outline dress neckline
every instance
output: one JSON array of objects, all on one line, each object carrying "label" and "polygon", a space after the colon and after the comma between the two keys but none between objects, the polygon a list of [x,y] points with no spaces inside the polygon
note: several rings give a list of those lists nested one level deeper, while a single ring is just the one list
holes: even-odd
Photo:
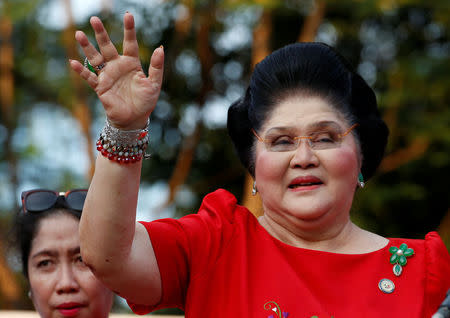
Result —
[{"label": "dress neckline", "polygon": [[299,252],[311,255],[311,256],[316,255],[326,255],[330,256],[333,255],[337,257],[354,257],[374,255],[381,253],[389,249],[392,244],[391,238],[386,238],[387,242],[385,245],[378,249],[373,251],[362,253],[338,253],[334,252],[311,249],[299,247],[294,246],[286,243],[273,236],[261,225],[256,217],[249,211],[248,211],[253,217],[256,224],[255,227],[257,231],[262,233],[265,237],[273,241],[277,245],[282,248],[288,251],[299,253]]}]

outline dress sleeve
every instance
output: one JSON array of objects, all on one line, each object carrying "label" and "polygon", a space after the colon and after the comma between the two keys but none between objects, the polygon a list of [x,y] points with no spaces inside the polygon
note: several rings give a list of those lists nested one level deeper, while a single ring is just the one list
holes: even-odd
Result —
[{"label": "dress sleeve", "polygon": [[154,249],[162,281],[162,297],[160,303],[155,306],[141,305],[127,302],[135,314],[146,314],[152,311],[163,308],[172,308],[176,307],[184,310],[186,296],[190,281],[197,275],[208,271],[215,263],[230,240],[233,234],[233,222],[236,199],[231,193],[221,189],[206,195],[197,214],[188,215],[179,219],[163,219],[150,222],[141,222],[146,228]]},{"label": "dress sleeve", "polygon": [[431,232],[426,235],[425,240],[426,263],[427,269],[427,274],[425,286],[425,308],[426,312],[424,317],[430,317],[435,313],[445,297],[447,291],[450,287],[450,256],[445,245],[437,232]]}]

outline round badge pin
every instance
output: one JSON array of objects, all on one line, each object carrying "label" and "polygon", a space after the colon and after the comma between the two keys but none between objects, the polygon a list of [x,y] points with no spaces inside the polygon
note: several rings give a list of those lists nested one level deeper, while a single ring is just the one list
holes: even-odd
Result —
[{"label": "round badge pin", "polygon": [[385,278],[380,280],[378,286],[381,291],[388,294],[392,293],[395,289],[395,285],[394,284],[391,280]]}]

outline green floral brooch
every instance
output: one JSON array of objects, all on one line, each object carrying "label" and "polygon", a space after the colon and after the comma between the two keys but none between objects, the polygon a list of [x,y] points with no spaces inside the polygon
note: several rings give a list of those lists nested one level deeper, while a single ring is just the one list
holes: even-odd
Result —
[{"label": "green floral brooch", "polygon": [[392,246],[389,248],[389,252],[392,254],[390,258],[390,263],[394,265],[393,268],[393,272],[396,276],[400,276],[401,275],[403,271],[403,267],[407,264],[407,257],[414,255],[414,251],[412,248],[408,248],[407,244],[403,243],[402,243],[399,248]]}]

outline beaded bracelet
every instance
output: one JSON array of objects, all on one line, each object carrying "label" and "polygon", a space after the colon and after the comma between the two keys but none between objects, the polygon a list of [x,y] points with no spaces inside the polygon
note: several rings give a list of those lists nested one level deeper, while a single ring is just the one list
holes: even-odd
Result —
[{"label": "beaded bracelet", "polygon": [[150,155],[145,153],[149,142],[148,130],[149,124],[149,119],[146,125],[143,129],[135,130],[123,130],[113,127],[106,119],[106,123],[100,134],[100,136],[96,143],[97,149],[102,155],[110,160],[118,162],[120,164],[125,164],[138,162],[142,159],[149,159]]}]

